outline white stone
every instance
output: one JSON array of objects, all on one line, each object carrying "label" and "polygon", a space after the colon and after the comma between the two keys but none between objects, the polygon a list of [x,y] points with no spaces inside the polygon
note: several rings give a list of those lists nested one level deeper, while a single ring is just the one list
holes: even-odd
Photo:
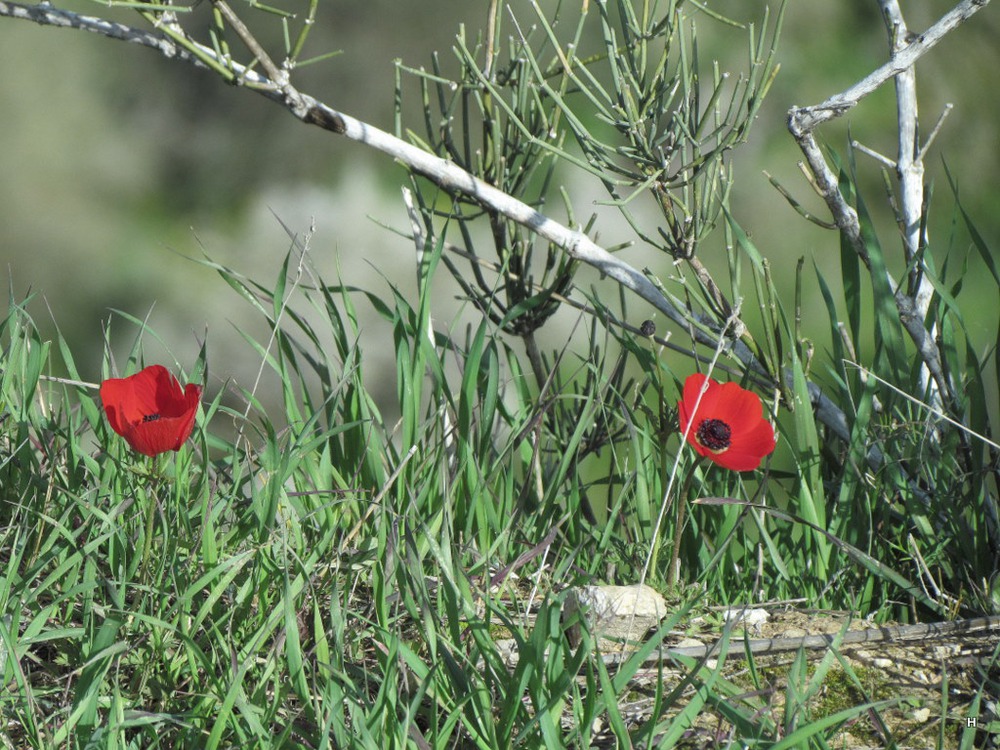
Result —
[{"label": "white stone", "polygon": [[636,584],[629,586],[593,585],[572,588],[568,595],[563,610],[563,620],[570,625],[569,632],[570,641],[575,647],[580,637],[578,623],[572,620],[579,611],[586,622],[592,635],[599,638],[618,640],[639,640],[650,628],[656,628],[667,612],[666,602],[660,594],[649,586]]},{"label": "white stone", "polygon": [[743,607],[733,607],[723,611],[722,616],[725,623],[737,625],[741,624],[754,634],[760,634],[764,625],[769,621],[770,615],[766,610],[757,608],[750,609]]}]

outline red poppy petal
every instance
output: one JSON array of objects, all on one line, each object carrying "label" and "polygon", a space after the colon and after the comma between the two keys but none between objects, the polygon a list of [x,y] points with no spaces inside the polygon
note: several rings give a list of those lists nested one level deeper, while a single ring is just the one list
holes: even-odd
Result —
[{"label": "red poppy petal", "polygon": [[190,383],[185,386],[183,393],[183,413],[193,415],[199,406],[202,391],[201,387],[192,383]]},{"label": "red poppy petal", "polygon": [[753,396],[752,400],[748,401],[746,407],[748,413],[746,418],[750,422],[758,422],[762,419],[766,421],[768,417],[768,413],[761,399],[755,394],[748,394]]},{"label": "red poppy petal", "polygon": [[773,452],[776,446],[776,438],[773,426],[767,421],[762,419],[754,429],[745,435],[742,439],[744,441],[762,456],[767,455]]},{"label": "red poppy petal", "polygon": [[167,451],[178,451],[190,435],[193,429],[195,418],[195,410],[188,415],[177,418],[163,418],[153,421],[133,425],[125,437],[129,444],[134,450],[149,456],[154,456]]},{"label": "red poppy petal", "polygon": [[132,389],[125,379],[110,379],[103,382],[100,389],[100,397],[112,429],[123,436],[128,428],[129,421],[126,415],[131,406],[132,398]]},{"label": "red poppy petal", "polygon": [[148,456],[154,456],[167,451],[175,449],[176,437],[177,432],[176,425],[171,424],[172,420],[162,419],[150,422],[140,423],[133,426],[125,437],[131,447],[138,452]]},{"label": "red poppy petal", "polygon": [[188,384],[185,389],[185,396],[186,410],[182,415],[175,420],[170,421],[177,421],[176,428],[177,440],[173,449],[178,450],[183,443],[189,438],[193,430],[198,406],[200,399],[201,389],[198,385]]},{"label": "red poppy petal", "polygon": [[[697,417],[699,421],[709,417],[709,407],[715,399],[713,397],[713,381],[700,374],[693,374],[686,379],[683,390],[682,399],[678,404],[680,424],[682,433],[687,430],[688,424],[695,414],[697,404]],[[702,386],[708,380],[708,389],[701,395]]]},{"label": "red poppy petal", "polygon": [[[704,416],[704,412],[714,405],[718,398],[720,386],[714,381],[701,374],[693,374],[686,379],[683,391],[684,402],[690,410],[694,410],[696,403],[699,414]],[[707,386],[702,394],[703,385],[707,382]]]},{"label": "red poppy petal", "polygon": [[712,381],[705,376],[699,373],[691,374],[685,381],[682,396],[685,401],[693,403],[706,380],[709,380],[709,389],[712,385]]},{"label": "red poppy petal", "polygon": [[743,422],[749,419],[759,419],[762,412],[760,400],[756,395],[742,388],[737,383],[727,383],[719,386],[719,395],[714,406],[730,425],[735,425]]},{"label": "red poppy petal", "polygon": [[773,428],[767,421],[761,419],[757,426],[750,432],[734,437],[732,446],[726,451],[719,455],[719,463],[733,470],[740,471],[746,471],[758,468],[763,458],[773,452],[776,445]]},{"label": "red poppy petal", "polygon": [[141,374],[149,372],[152,377],[149,381],[142,384],[145,392],[152,399],[151,405],[155,407],[157,414],[174,409],[178,403],[182,401],[182,394],[180,384],[167,369],[161,366],[152,366],[144,370]]},{"label": "red poppy petal", "polygon": [[722,453],[710,456],[708,457],[713,460],[718,464],[732,471],[748,471],[757,469],[762,461],[763,456],[755,452],[748,452],[740,451],[737,449],[731,448]]},{"label": "red poppy petal", "polygon": [[[773,428],[765,418],[762,402],[758,396],[734,383],[720,384],[701,374],[692,374],[685,382],[682,401],[677,404],[681,431],[687,433],[687,439],[697,453],[730,470],[745,471],[756,469],[760,464],[763,457],[773,451],[776,443]],[[702,422],[711,419],[719,419],[731,429],[731,443],[725,450],[715,452],[697,442],[697,431]],[[702,395],[700,390],[707,381],[707,388]]]},{"label": "red poppy petal", "polygon": [[123,436],[133,449],[151,457],[169,450],[178,450],[192,433],[202,388],[190,383],[183,390],[177,380],[163,365],[152,365],[127,378],[105,380],[101,387],[101,397],[111,428]]},{"label": "red poppy petal", "polygon": [[760,400],[756,395],[741,388],[736,383],[729,383],[725,386],[732,386],[736,388],[726,388],[724,409],[731,423],[735,423],[752,419],[760,419],[762,412],[762,406]]},{"label": "red poppy petal", "polygon": [[712,459],[714,461],[718,459],[718,454],[717,454],[697,441],[695,437],[695,430],[693,429],[689,435],[688,441],[698,455]]}]

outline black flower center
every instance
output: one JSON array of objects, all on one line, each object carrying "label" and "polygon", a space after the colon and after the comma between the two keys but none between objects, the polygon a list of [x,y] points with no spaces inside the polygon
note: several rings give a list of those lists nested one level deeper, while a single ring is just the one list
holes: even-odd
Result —
[{"label": "black flower center", "polygon": [[146,423],[155,421],[160,420],[161,416],[158,412],[153,414],[143,415],[142,423]]},{"label": "black flower center", "polygon": [[728,424],[721,420],[717,419],[708,419],[701,422],[696,433],[696,440],[703,446],[714,452],[720,452],[728,448],[731,442],[731,429]]}]

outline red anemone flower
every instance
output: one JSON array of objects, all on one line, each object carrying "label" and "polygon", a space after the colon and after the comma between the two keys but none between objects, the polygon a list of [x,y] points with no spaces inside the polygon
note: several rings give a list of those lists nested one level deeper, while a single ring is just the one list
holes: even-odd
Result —
[{"label": "red anemone flower", "polygon": [[736,471],[746,471],[758,468],[763,458],[774,450],[776,444],[773,426],[763,417],[763,406],[758,396],[734,383],[721,384],[701,374],[692,374],[685,382],[682,401],[678,404],[681,434],[687,433],[687,439],[697,453],[726,468]]},{"label": "red anemone flower", "polygon": [[162,365],[152,365],[127,378],[104,380],[100,388],[100,397],[112,429],[124,438],[135,451],[151,457],[170,450],[177,451],[191,434],[200,399],[201,387],[190,383],[182,390],[178,381]]}]

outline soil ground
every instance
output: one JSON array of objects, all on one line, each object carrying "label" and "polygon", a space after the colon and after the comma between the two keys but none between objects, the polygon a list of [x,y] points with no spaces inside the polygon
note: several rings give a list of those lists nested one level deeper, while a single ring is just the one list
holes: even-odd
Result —
[{"label": "soil ground", "polygon": [[[729,707],[757,716],[774,727],[768,734],[775,738],[842,710],[874,702],[876,706],[823,733],[832,747],[858,750],[892,746],[917,749],[958,747],[963,734],[972,728],[975,748],[1000,747],[1000,656],[1000,632],[996,630],[903,642],[868,643],[842,646],[824,678],[813,687],[811,681],[829,648],[753,656],[753,665],[744,657],[742,629],[734,632],[721,674],[732,684],[746,689],[729,696],[726,707],[706,705],[679,747],[708,748],[728,746],[733,726],[724,714]],[[791,639],[807,635],[839,633],[849,618],[844,613],[769,610],[767,622],[749,627],[748,638]],[[646,698],[637,697],[626,708],[636,726],[651,719],[650,685],[637,674],[636,691],[648,693]],[[720,632],[699,617],[679,644],[714,643]],[[867,630],[876,626],[858,618],[850,622],[848,630]],[[694,693],[693,686],[675,709],[680,711]]]}]

